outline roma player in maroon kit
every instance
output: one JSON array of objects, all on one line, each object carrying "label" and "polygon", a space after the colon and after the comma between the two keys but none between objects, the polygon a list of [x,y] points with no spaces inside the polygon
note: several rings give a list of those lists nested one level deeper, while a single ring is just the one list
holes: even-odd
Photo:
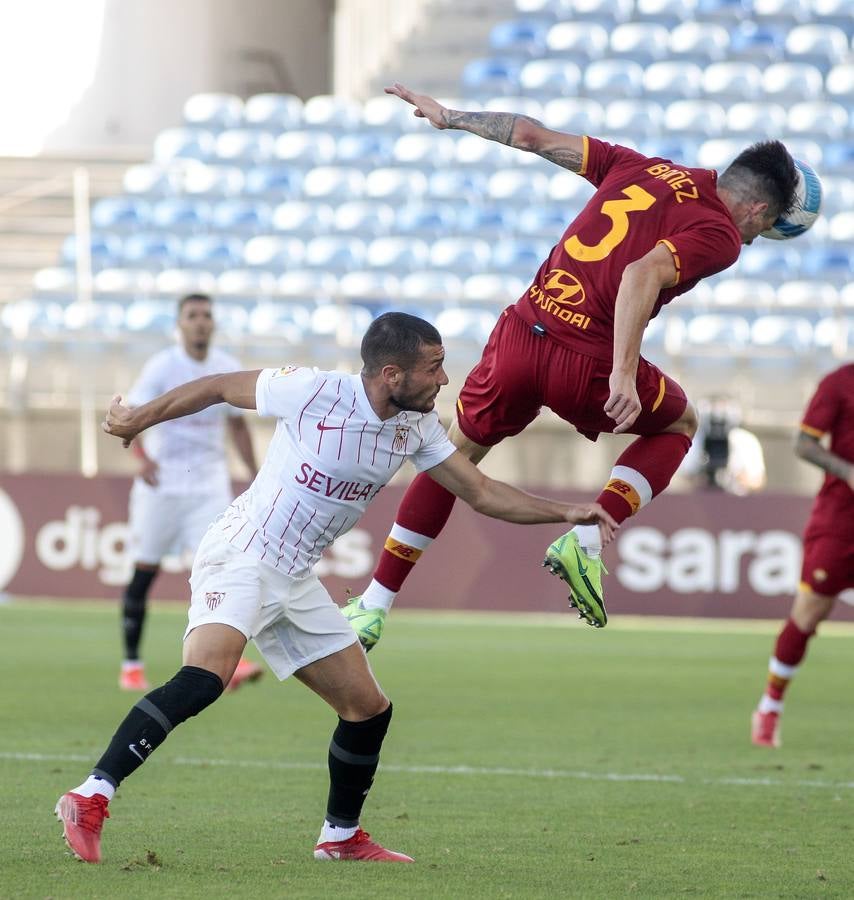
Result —
[{"label": "roma player in maroon kit", "polygon": [[[620,523],[666,488],[687,451],[697,427],[697,414],[680,386],[639,354],[644,328],[662,306],[703,279],[734,264],[742,244],[751,242],[793,204],[796,181],[795,164],[783,145],[773,140],[745,150],[724,173],[687,167],[587,137],[556,132],[527,117],[507,113],[454,111],[397,83],[386,91],[415,106],[415,114],[439,129],[460,129],[541,156],[588,179],[597,190],[542,263],[526,293],[502,314],[476,367],[470,372],[460,394],[450,439],[476,464],[500,441],[523,430],[545,405],[593,441],[603,432],[640,435],[621,455],[597,501]],[[373,646],[382,630],[385,615],[413,564],[444,526],[453,506],[454,496],[426,477],[418,477],[407,491],[369,587],[344,610],[365,646]],[[595,528],[580,527],[550,545],[544,563],[570,585],[570,601],[589,623],[602,628],[607,620],[601,587],[601,545]]]},{"label": "roma player in maroon kit", "polygon": [[[825,478],[816,498],[803,536],[804,552],[800,584],[788,618],[779,635],[770,661],[767,685],[752,719],[752,740],[755,745],[780,747],[780,722],[784,695],[806,653],[808,642],[816,632],[817,627],[830,613],[839,594],[844,590],[854,588],[854,544],[850,526],[854,519],[854,362],[832,372],[821,381],[805,412],[796,444],[797,455],[825,471]],[[829,445],[826,449],[820,441],[829,435]]]}]

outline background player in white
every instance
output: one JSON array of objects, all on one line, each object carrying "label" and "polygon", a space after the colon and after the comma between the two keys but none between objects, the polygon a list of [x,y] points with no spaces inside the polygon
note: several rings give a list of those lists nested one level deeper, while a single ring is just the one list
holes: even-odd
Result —
[{"label": "background player in white", "polygon": [[[129,511],[133,573],[122,597],[122,626],[125,656],[118,679],[121,689],[145,691],[149,689],[139,652],[148,594],[164,556],[171,552],[195,552],[209,524],[226,509],[233,497],[226,458],[225,434],[227,429],[251,478],[257,470],[251,437],[243,413],[221,403],[185,419],[163,423],[152,429],[144,440],[135,440],[132,447],[140,466],[130,493]],[[205,375],[240,370],[238,359],[210,344],[215,329],[212,298],[203,294],[189,294],[178,301],[177,323],[180,341],[149,359],[127,397],[128,405],[137,407],[181,384]],[[235,687],[244,680],[257,678],[263,670],[256,664],[243,659],[230,685]]]},{"label": "background player in white", "polygon": [[355,632],[312,571],[324,548],[356,523],[369,503],[407,458],[481,513],[518,523],[559,522],[598,524],[605,542],[613,536],[614,520],[597,504],[574,505],[535,497],[484,475],[451,444],[432,407],[440,388],[447,383],[440,335],[430,323],[405,313],[388,313],[373,321],[360,347],[365,368],[357,375],[290,367],[209,376],[182,386],[135,410],[113,400],[103,429],[129,443],[141,431],[157,423],[193,414],[221,402],[278,418],[275,433],[255,482],[207,532],[196,555],[191,580],[192,595],[181,670],[167,683],[151,692],[131,709],[86,782],[60,798],[56,808],[69,846],[81,860],[99,862],[101,827],[116,787],[143,763],[174,727],[203,710],[220,696],[250,637],[280,680],[292,674],[326,701],[339,716],[328,754],[330,785],[326,816],[314,852],[315,858],[410,862],[409,856],[380,847],[359,826],[361,809],[373,779],[393,708],[373,676]]}]

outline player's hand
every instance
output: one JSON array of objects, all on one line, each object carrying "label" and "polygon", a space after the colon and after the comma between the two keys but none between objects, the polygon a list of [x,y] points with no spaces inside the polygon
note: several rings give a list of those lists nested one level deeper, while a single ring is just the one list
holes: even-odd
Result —
[{"label": "player's hand", "polygon": [[619,525],[607,511],[599,504],[594,502],[585,504],[570,504],[565,514],[566,521],[572,524],[583,524],[587,525],[598,524],[603,547],[612,540]]},{"label": "player's hand", "polygon": [[414,115],[428,120],[433,127],[440,129],[448,129],[448,109],[429,96],[422,94],[416,94],[396,81],[393,85],[384,88],[385,93],[397,96],[415,107]]},{"label": "player's hand", "polygon": [[634,377],[622,373],[612,372],[609,379],[610,395],[604,407],[605,413],[616,422],[612,433],[623,433],[629,430],[634,423],[641,411],[641,406]]},{"label": "player's hand", "polygon": [[123,447],[127,448],[140,431],[132,425],[133,412],[130,408],[122,404],[120,395],[116,395],[112,399],[106,413],[105,419],[102,423],[102,430],[111,435],[118,437],[122,440]]}]

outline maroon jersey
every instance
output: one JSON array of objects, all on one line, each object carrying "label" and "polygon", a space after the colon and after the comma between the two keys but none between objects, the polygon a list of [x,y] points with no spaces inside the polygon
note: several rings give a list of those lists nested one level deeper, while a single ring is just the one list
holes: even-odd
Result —
[{"label": "maroon jersey", "polygon": [[677,271],[677,284],[660,291],[652,315],[677,295],[686,292],[702,278],[726,269],[738,259],[742,240],[729,212],[716,193],[716,174],[713,170],[681,168],[666,159],[646,157],[625,147],[610,144],[585,136],[581,173],[598,189],[571,224],[539,269],[531,287],[517,303],[517,311],[529,324],[539,320],[554,339],[589,355],[609,359],[612,355],[615,300],[625,267],[662,243],[671,251]]},{"label": "maroon jersey", "polygon": [[[826,434],[830,435],[830,452],[854,464],[854,362],[843,366],[827,375],[820,383],[807,408],[802,421],[801,430],[814,437],[819,438]],[[854,519],[854,492],[843,479],[827,473],[814,503],[805,535],[848,534],[849,542],[851,524]]]}]

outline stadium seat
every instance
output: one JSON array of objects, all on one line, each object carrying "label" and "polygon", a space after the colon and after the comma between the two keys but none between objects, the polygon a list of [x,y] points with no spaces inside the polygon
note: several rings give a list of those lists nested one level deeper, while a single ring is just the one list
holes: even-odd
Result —
[{"label": "stadium seat", "polygon": [[290,200],[277,204],[272,211],[270,221],[270,226],[273,231],[298,237],[313,236],[320,233],[327,233],[334,227],[335,213],[332,206],[321,203],[311,203],[306,201]]},{"label": "stadium seat", "polygon": [[555,243],[583,205],[580,192],[574,203],[572,199],[559,203],[538,204],[524,209],[518,214],[517,228],[520,235],[548,241]]},{"label": "stadium seat", "polygon": [[841,287],[839,294],[840,305],[846,310],[854,309],[854,283],[850,283]]},{"label": "stadium seat", "polygon": [[412,108],[403,103],[397,97],[384,94],[367,99],[362,108],[362,124],[371,128],[380,129],[392,134],[404,131],[423,128],[424,123],[414,116]]},{"label": "stadium seat", "polygon": [[772,24],[784,27],[788,30],[809,20],[811,16],[810,0],[753,0],[751,15],[759,25]]},{"label": "stadium seat", "polygon": [[490,57],[471,60],[464,68],[461,77],[461,84],[464,91],[480,97],[501,94],[513,94],[517,92],[522,62],[511,58]]},{"label": "stadium seat", "polygon": [[91,225],[97,230],[123,231],[133,229],[143,229],[148,225],[151,215],[151,208],[149,203],[142,199],[133,196],[104,197],[95,203],[91,211]]},{"label": "stadium seat", "polygon": [[245,183],[245,177],[240,168],[232,166],[222,166],[206,165],[200,162],[194,162],[181,170],[177,177],[180,189],[186,193],[199,196],[220,197],[238,196],[242,193]]},{"label": "stadium seat", "polygon": [[365,261],[369,268],[384,269],[395,272],[402,273],[424,268],[428,265],[430,256],[429,245],[423,240],[417,238],[407,237],[389,236],[387,237],[377,237],[368,244]]},{"label": "stadium seat", "polygon": [[343,348],[358,347],[365,332],[373,320],[372,311],[356,303],[342,304],[321,304],[312,311],[311,326],[311,333],[318,337],[332,338],[337,346]]},{"label": "stadium seat", "polygon": [[176,328],[176,308],[174,300],[158,299],[141,299],[131,303],[125,311],[124,322],[124,328],[133,333],[144,333],[162,335],[170,335],[174,333]]},{"label": "stadium seat", "polygon": [[[398,209],[396,215],[392,213],[394,217],[394,231],[399,234],[426,237],[432,239],[452,233],[459,227],[464,231],[468,230],[465,225],[459,223],[457,209],[453,204],[433,201],[425,201],[406,204]],[[475,205],[461,207],[460,214],[481,208]]]},{"label": "stadium seat", "polygon": [[664,112],[664,127],[668,132],[698,137],[718,135],[726,129],[726,113],[722,105],[710,100],[677,100],[667,105]]},{"label": "stadium seat", "polygon": [[553,242],[522,238],[516,239],[500,239],[493,245],[490,263],[487,271],[511,273],[524,280],[533,276],[548,255],[553,246]]},{"label": "stadium seat", "polygon": [[734,268],[728,270],[746,278],[760,278],[773,283],[777,283],[798,277],[801,264],[801,253],[797,247],[790,246],[792,241],[776,241],[765,240],[754,242],[750,249],[742,252]]},{"label": "stadium seat", "polygon": [[210,234],[196,234],[188,237],[183,243],[182,259],[184,265],[191,268],[195,267],[209,271],[220,272],[225,269],[239,266],[243,262],[244,242],[235,236]]},{"label": "stadium seat", "polygon": [[848,244],[854,246],[854,211],[848,210],[834,215],[828,224],[827,233],[828,240],[839,246]]},{"label": "stadium seat", "polygon": [[693,62],[701,66],[723,60],[727,57],[730,41],[729,31],[723,25],[705,21],[685,21],[670,32],[669,51],[671,59]]},{"label": "stadium seat", "polygon": [[344,97],[323,94],[314,96],[305,101],[302,112],[302,120],[304,128],[315,128],[331,130],[350,130],[358,127],[361,117],[361,107],[359,103]]},{"label": "stadium seat", "polygon": [[546,45],[545,41],[550,23],[546,20],[532,17],[526,17],[502,21],[493,26],[490,31],[488,41],[490,49],[498,56],[504,55],[516,57],[537,57],[543,55]]},{"label": "stadium seat", "polygon": [[461,277],[488,270],[491,258],[491,248],[488,242],[479,238],[445,237],[434,242],[431,247],[430,256],[431,267],[439,269],[456,271]]},{"label": "stadium seat", "polygon": [[550,203],[566,203],[576,208],[581,208],[593,193],[593,189],[589,182],[568,170],[558,170],[550,177],[547,195]]},{"label": "stadium seat", "polygon": [[787,34],[785,48],[787,57],[791,60],[815,65],[821,72],[826,73],[839,63],[845,62],[850,50],[848,39],[844,30],[833,25],[815,24],[805,24],[794,28]]},{"label": "stadium seat", "polygon": [[256,200],[240,199],[227,199],[219,201],[214,205],[211,218],[212,224],[219,230],[249,235],[269,231],[272,226],[272,208],[267,204]]},{"label": "stadium seat", "polygon": [[355,303],[369,310],[375,315],[388,310],[390,306],[399,306],[398,296],[400,287],[400,280],[394,273],[383,271],[370,271],[356,270],[342,275],[338,284],[338,296],[346,299],[348,303]]},{"label": "stadium seat", "polygon": [[831,282],[814,279],[805,280],[795,279],[783,283],[778,286],[776,292],[776,303],[780,308],[787,309],[814,310],[826,314],[840,305],[840,293],[838,287]]},{"label": "stadium seat", "polygon": [[843,285],[854,279],[854,254],[848,241],[843,239],[838,245],[834,244],[808,248],[803,254],[802,271],[809,278],[823,279],[839,286]]},{"label": "stadium seat", "polygon": [[459,167],[474,166],[485,173],[503,166],[506,162],[506,153],[511,151],[495,142],[485,140],[477,135],[465,133],[454,139],[454,164]]},{"label": "stadium seat", "polygon": [[488,175],[473,169],[449,169],[434,172],[429,176],[428,189],[428,196],[433,199],[463,202],[481,201],[485,194]]},{"label": "stadium seat", "polygon": [[750,0],[698,0],[695,11],[695,16],[698,20],[718,22],[728,27],[736,25],[749,17],[751,4]]},{"label": "stadium seat", "polygon": [[530,284],[530,280],[506,272],[500,273],[489,272],[475,274],[466,278],[462,286],[461,298],[465,303],[494,304],[507,304],[514,303],[524,292]]},{"label": "stadium seat", "polygon": [[829,220],[837,213],[854,210],[854,180],[841,176],[822,173],[823,191],[821,210],[821,216]]},{"label": "stadium seat", "polygon": [[341,234],[347,234],[365,238],[387,234],[392,230],[395,222],[395,214],[394,207],[390,204],[369,200],[362,201],[357,200],[341,203],[333,212],[334,231]]},{"label": "stadium seat", "polygon": [[650,157],[658,157],[678,163],[682,166],[696,166],[702,144],[701,140],[682,135],[654,137],[642,142],[638,148],[642,153]]},{"label": "stadium seat", "polygon": [[543,121],[550,128],[578,134],[596,134],[604,127],[605,107],[597,100],[590,98],[582,98],[566,97],[551,100],[544,105]]},{"label": "stadium seat", "polygon": [[319,166],[306,172],[302,187],[305,198],[325,200],[333,202],[361,197],[367,181],[360,170],[354,167]]},{"label": "stadium seat", "polygon": [[624,58],[629,59],[645,67],[652,63],[663,59],[668,55],[669,29],[660,23],[642,22],[627,22],[617,26],[610,35],[610,45],[608,55],[612,58]]},{"label": "stadium seat", "polygon": [[269,164],[271,165],[257,166],[248,170],[245,177],[245,193],[250,196],[265,198],[271,202],[275,202],[298,197],[301,193],[304,176],[302,172],[286,164]]},{"label": "stadium seat", "polygon": [[804,62],[781,62],[773,64],[766,68],[763,74],[763,87],[766,98],[787,106],[803,100],[820,99],[823,95],[824,80],[821,71],[816,67]]},{"label": "stadium seat", "polygon": [[435,319],[434,324],[442,336],[444,344],[452,346],[461,344],[479,348],[486,343],[499,315],[481,308],[452,307],[438,312]]},{"label": "stadium seat", "polygon": [[731,34],[728,56],[733,61],[746,61],[762,66],[779,61],[783,55],[786,29],[777,25],[760,25],[753,21],[744,21]]},{"label": "stadium seat", "polygon": [[[418,168],[426,170],[442,167],[452,162],[455,156],[455,139],[447,135],[427,132],[407,133],[397,138],[394,142],[388,163]],[[380,166],[386,163],[378,158],[375,165]]]},{"label": "stadium seat", "polygon": [[186,101],[183,108],[183,118],[186,123],[218,130],[239,127],[243,117],[243,101],[236,95],[225,93],[199,93],[189,97]]},{"label": "stadium seat", "polygon": [[331,235],[314,237],[305,246],[304,266],[331,271],[337,275],[364,267],[366,252],[365,242],[354,237]]},{"label": "stadium seat", "polygon": [[524,64],[519,77],[521,90],[539,97],[573,95],[579,90],[582,79],[582,73],[580,68],[575,62],[550,58],[532,60]]},{"label": "stadium seat", "polygon": [[549,29],[546,39],[546,45],[550,56],[576,62],[584,68],[586,64],[607,54],[609,43],[608,29],[596,22],[587,22],[574,19],[557,23]]},{"label": "stadium seat", "polygon": [[[90,257],[93,271],[118,265],[122,258],[122,242],[119,237],[108,232],[97,232],[93,231],[90,235],[87,249]],[[75,235],[69,235],[64,239],[61,250],[60,257],[63,263],[69,266],[74,266],[80,253],[80,245]]]},{"label": "stadium seat", "polygon": [[820,318],[813,327],[813,343],[821,358],[829,358],[845,359],[854,347],[854,317],[833,315]]},{"label": "stadium seat", "polygon": [[539,172],[530,172],[523,169],[505,169],[496,172],[490,176],[487,185],[487,197],[494,202],[505,202],[525,204],[544,202],[548,199],[548,177]]},{"label": "stadium seat", "polygon": [[159,270],[179,265],[181,257],[181,244],[174,236],[160,232],[139,232],[127,236],[123,242],[122,253],[123,264],[139,269]]},{"label": "stadium seat", "polygon": [[576,21],[591,20],[605,24],[609,29],[618,24],[626,21],[631,17],[634,6],[634,0],[562,0],[558,9],[559,16],[567,20]]},{"label": "stadium seat", "polygon": [[781,355],[784,364],[791,360],[792,354],[805,355],[811,351],[813,340],[812,326],[808,319],[798,316],[769,314],[758,317],[751,327],[751,345],[761,351],[774,351]]},{"label": "stadium seat", "polygon": [[216,289],[216,273],[199,268],[188,268],[174,267],[164,269],[155,274],[154,291],[162,297],[169,297],[172,301],[173,325],[176,312],[174,304],[176,298],[189,293],[203,293],[212,294]]},{"label": "stadium seat", "polygon": [[278,276],[277,289],[279,294],[290,299],[302,299],[307,301],[315,299],[322,302],[328,301],[337,292],[338,278],[332,273],[319,271],[315,269],[291,268]]},{"label": "stadium seat", "polygon": [[716,313],[725,310],[733,310],[746,317],[757,311],[770,309],[773,305],[775,300],[775,293],[773,285],[766,280],[759,278],[741,278],[727,277],[716,282],[713,287],[713,306]]},{"label": "stadium seat", "polygon": [[664,109],[659,103],[650,100],[636,99],[618,99],[608,104],[605,113],[604,128],[610,132],[623,132],[634,136],[633,144],[644,138],[659,134],[662,128],[664,117]]},{"label": "stadium seat", "polygon": [[391,164],[393,160],[395,141],[394,137],[376,129],[369,131],[355,131],[339,135],[336,141],[335,154],[335,160],[338,165],[349,166],[356,166],[366,170],[379,166]]},{"label": "stadium seat", "polygon": [[243,122],[245,126],[264,129],[274,133],[279,133],[299,128],[301,124],[303,102],[297,95],[277,93],[261,93],[249,97],[245,103],[243,111]]},{"label": "stadium seat", "polygon": [[306,168],[334,163],[336,155],[336,141],[333,135],[324,131],[311,131],[304,130],[285,132],[276,139],[274,147],[274,156],[280,161]]},{"label": "stadium seat", "polygon": [[654,63],[645,69],[643,80],[643,94],[646,99],[664,103],[671,102],[675,100],[695,98],[701,96],[703,85],[703,69],[695,62],[673,59]]},{"label": "stadium seat", "polygon": [[692,353],[712,353],[726,360],[731,360],[748,346],[751,334],[750,325],[745,317],[738,315],[709,313],[696,315],[687,321],[683,340],[685,351]]},{"label": "stadium seat", "polygon": [[702,167],[718,170],[724,170],[744,148],[744,142],[734,139],[713,139],[705,141],[701,144],[696,157],[696,164]]},{"label": "stadium seat", "polygon": [[220,273],[217,279],[216,293],[218,298],[249,303],[274,296],[278,293],[277,288],[277,277],[271,270],[261,269],[234,268],[226,270]]},{"label": "stadium seat", "polygon": [[179,196],[160,199],[152,205],[150,220],[151,224],[157,228],[173,232],[188,233],[200,231],[209,227],[212,221],[212,212],[211,205],[207,202],[190,197]]},{"label": "stadium seat", "polygon": [[261,268],[269,270],[275,274],[286,270],[298,268],[302,263],[306,254],[304,242],[296,238],[279,235],[259,235],[248,239],[243,248],[242,260],[235,267],[242,265],[252,268]]},{"label": "stadium seat", "polygon": [[56,302],[25,299],[7,303],[0,307],[0,322],[12,335],[17,341],[33,337],[57,335],[64,330],[64,307]]},{"label": "stadium seat", "polygon": [[637,97],[643,92],[643,66],[629,59],[615,59],[609,58],[592,61],[585,69],[583,78],[585,90],[593,96],[604,99]]},{"label": "stadium seat", "polygon": [[[125,330],[125,307],[120,304],[107,301],[89,302],[77,300],[64,307],[63,316],[64,328],[70,332],[89,332],[104,336],[115,337]],[[88,345],[86,350],[92,350]]]},{"label": "stadium seat", "polygon": [[810,20],[817,24],[832,25],[850,33],[851,25],[851,9],[849,0],[813,0],[810,4]]},{"label": "stadium seat", "polygon": [[[34,299],[52,299],[58,302],[70,302],[76,294],[77,288],[77,272],[73,266],[55,266],[39,269],[34,273],[32,281],[32,288]],[[103,272],[123,271],[122,269],[106,268],[95,274],[95,278]]]},{"label": "stadium seat", "polygon": [[725,61],[710,64],[704,72],[703,85],[704,94],[708,99],[725,103],[742,100],[752,100],[761,97],[763,92],[762,71],[758,65],[750,62],[738,62]]},{"label": "stadium seat", "polygon": [[276,142],[274,133],[251,128],[240,128],[222,131],[216,138],[215,147],[215,155],[220,160],[238,165],[244,166],[267,163],[273,159]]},{"label": "stadium seat", "polygon": [[823,149],[823,170],[830,174],[850,179],[854,177],[854,145],[849,141],[839,141],[826,144]]},{"label": "stadium seat", "polygon": [[400,283],[400,293],[403,298],[418,303],[455,304],[460,301],[463,291],[463,281],[455,272],[430,269],[431,270],[414,271],[404,276]]},{"label": "stadium seat", "polygon": [[423,172],[392,167],[381,167],[369,172],[365,179],[364,190],[365,197],[385,201],[389,203],[405,202],[422,197],[427,192],[428,184],[428,178]]},{"label": "stadium seat", "polygon": [[804,101],[790,106],[788,116],[788,129],[790,133],[804,136],[820,142],[842,140],[849,131],[849,113],[843,105],[839,103],[816,101]]},{"label": "stadium seat", "polygon": [[252,336],[272,339],[278,343],[282,341],[294,345],[300,345],[310,333],[312,322],[312,310],[308,305],[292,302],[268,302],[259,304],[249,313],[248,330]]},{"label": "stadium seat", "polygon": [[697,0],[637,0],[634,16],[639,21],[647,21],[661,24],[670,29],[687,20],[693,19]]},{"label": "stadium seat", "polygon": [[755,101],[746,101],[732,104],[729,108],[727,114],[727,127],[729,131],[737,135],[745,135],[747,139],[753,140],[757,138],[776,139],[785,131],[788,121],[787,111],[782,105],[774,103]]},{"label": "stadium seat", "polygon": [[854,62],[847,62],[834,66],[827,74],[825,82],[828,98],[845,104],[850,111],[854,106]]},{"label": "stadium seat", "polygon": [[512,206],[500,201],[496,203],[487,203],[483,205],[470,205],[462,208],[457,217],[457,230],[462,234],[478,237],[486,237],[491,239],[505,236],[514,233],[518,216],[518,210]]},{"label": "stadium seat", "polygon": [[151,164],[138,164],[129,167],[124,174],[122,182],[124,191],[128,194],[133,195],[164,196],[174,192],[175,186],[172,173],[168,167]]},{"label": "stadium seat", "polygon": [[155,138],[153,146],[153,152],[154,162],[164,166],[173,160],[184,159],[193,159],[205,162],[213,161],[216,156],[216,138],[213,132],[202,128],[184,127],[172,127],[159,132]]}]

